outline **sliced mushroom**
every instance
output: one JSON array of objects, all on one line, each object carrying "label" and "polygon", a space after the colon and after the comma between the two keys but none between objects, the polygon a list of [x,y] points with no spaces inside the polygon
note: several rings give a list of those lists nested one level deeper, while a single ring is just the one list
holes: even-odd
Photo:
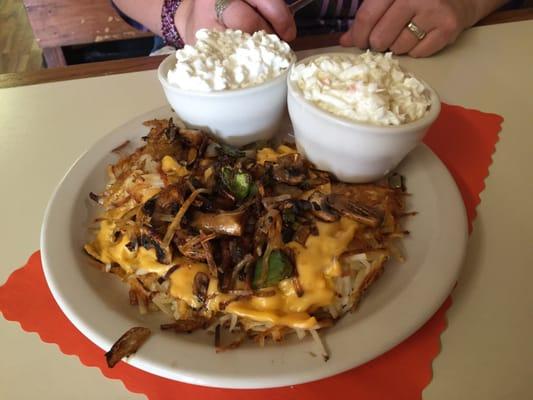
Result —
[{"label": "sliced mushroom", "polygon": [[114,343],[112,347],[105,355],[108,367],[113,368],[122,358],[127,357],[135,353],[144,343],[147,340],[151,333],[150,329],[143,327],[135,327],[130,329],[125,333]]},{"label": "sliced mushroom", "polygon": [[307,179],[307,172],[305,168],[302,156],[296,152],[279,157],[272,168],[272,176],[274,180],[280,183],[284,183],[290,185],[299,185]]},{"label": "sliced mushroom", "polygon": [[208,288],[210,280],[208,275],[203,272],[197,272],[194,278],[193,287],[193,293],[198,299],[201,303],[205,302],[207,295]]},{"label": "sliced mushroom", "polygon": [[219,234],[233,236],[241,236],[243,231],[243,219],[245,212],[240,210],[239,212],[217,213],[210,213],[194,212],[191,225],[196,229]]},{"label": "sliced mushroom", "polygon": [[331,194],[326,197],[327,204],[342,215],[361,223],[373,227],[377,227],[381,222],[381,218],[376,211],[373,210],[360,204],[348,197],[340,194]]},{"label": "sliced mushroom", "polygon": [[312,207],[311,213],[317,218],[323,221],[328,222],[334,222],[340,219],[339,214],[328,206],[327,200],[327,196],[322,193],[316,190],[309,198],[309,202],[311,203]]},{"label": "sliced mushroom", "polygon": [[205,135],[200,130],[190,129],[181,129],[179,132],[180,136],[186,141],[188,145],[198,148],[202,144]]},{"label": "sliced mushroom", "polygon": [[284,167],[281,165],[275,165],[272,169],[272,176],[276,181],[281,183],[285,183],[289,185],[297,185],[302,183],[306,179],[306,175],[303,170],[289,167]]}]

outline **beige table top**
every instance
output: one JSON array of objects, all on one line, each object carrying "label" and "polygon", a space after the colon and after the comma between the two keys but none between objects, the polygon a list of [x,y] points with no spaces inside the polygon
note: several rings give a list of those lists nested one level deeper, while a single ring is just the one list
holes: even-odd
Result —
[{"label": "beige table top", "polygon": [[[453,295],[454,305],[448,313],[449,326],[442,336],[442,351],[433,364],[434,378],[422,394],[425,399],[530,399],[533,395],[533,248],[533,210],[530,200],[533,196],[533,170],[531,163],[533,112],[533,21],[475,28],[464,34],[456,45],[435,57],[421,60],[405,59],[402,63],[432,84],[444,101],[503,115],[505,121],[469,244],[464,269]],[[2,224],[0,231],[0,282],[4,282],[13,269],[23,264],[31,253],[39,247],[39,231],[44,209],[54,187],[73,161],[97,139],[112,129],[135,116],[162,105],[165,101],[154,71],[134,73],[5,89],[0,90],[0,168]],[[97,369],[84,367],[76,357],[62,355],[56,346],[43,344],[35,334],[24,333],[19,325],[0,318],[0,399],[90,399],[142,399],[125,390],[120,382],[103,378]]]}]

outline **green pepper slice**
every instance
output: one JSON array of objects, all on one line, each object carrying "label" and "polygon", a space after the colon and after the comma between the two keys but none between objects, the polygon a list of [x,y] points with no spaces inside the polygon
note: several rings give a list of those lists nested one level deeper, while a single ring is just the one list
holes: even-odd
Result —
[{"label": "green pepper slice", "polygon": [[265,280],[263,282],[263,257],[259,258],[256,263],[254,272],[254,276],[252,284],[253,289],[257,289],[275,286],[281,281],[290,277],[293,275],[294,267],[288,256],[280,250],[273,250],[270,255],[268,262],[268,269]]},{"label": "green pepper slice", "polygon": [[250,192],[252,184],[252,177],[247,173],[240,170],[235,171],[231,167],[225,166],[221,168],[221,178],[222,182],[226,187],[237,199],[242,200],[246,198]]}]

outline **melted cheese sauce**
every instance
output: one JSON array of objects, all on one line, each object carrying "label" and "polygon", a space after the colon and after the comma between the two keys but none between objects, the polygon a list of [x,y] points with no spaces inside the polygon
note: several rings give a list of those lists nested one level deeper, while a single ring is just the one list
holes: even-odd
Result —
[{"label": "melted cheese sauce", "polygon": [[189,174],[187,168],[177,162],[173,157],[166,155],[161,161],[161,168],[166,174],[181,177],[185,176]]},{"label": "melted cheese sauce", "polygon": [[276,150],[269,148],[263,148],[257,151],[257,163],[262,165],[268,161],[272,162],[276,161],[278,157],[288,154],[296,153],[296,150],[289,147],[285,145],[280,145]]},{"label": "melted cheese sauce", "polygon": [[115,223],[105,220],[101,222],[100,229],[94,241],[89,244],[85,245],[85,250],[91,255],[106,264],[117,263],[128,273],[133,273],[137,271],[146,273],[153,272],[162,275],[172,266],[158,263],[155,249],[148,250],[142,247],[133,252],[125,246],[132,240],[125,234],[116,241],[114,239]]}]

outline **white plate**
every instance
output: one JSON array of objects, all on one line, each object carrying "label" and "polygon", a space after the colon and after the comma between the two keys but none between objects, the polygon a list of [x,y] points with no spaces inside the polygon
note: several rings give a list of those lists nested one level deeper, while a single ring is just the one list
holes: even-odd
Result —
[{"label": "white plate", "polygon": [[88,196],[90,191],[100,192],[105,184],[105,167],[117,159],[110,151],[128,139],[137,142],[149,130],[141,124],[147,119],[170,117],[171,111],[167,106],[141,116],[116,129],[100,140],[73,165],[58,186],[47,207],[41,234],[42,257],[45,276],[54,298],[71,322],[90,340],[106,351],[128,328],[141,325],[151,327],[153,335],[140,350],[126,362],[145,371],[171,379],[200,385],[233,388],[261,388],[293,385],[331,376],[365,363],[390,349],[412,334],[428,320],[448,296],[458,276],[466,248],[467,232],[465,211],[458,189],[444,165],[426,146],[420,145],[407,157],[398,170],[407,177],[408,190],[412,193],[410,209],[420,212],[406,224],[412,235],[404,241],[408,261],[404,264],[390,263],[381,278],[372,286],[357,312],[348,315],[335,326],[322,334],[331,354],[328,363],[310,353],[317,351],[311,338],[300,341],[293,339],[282,345],[269,345],[262,349],[251,343],[234,350],[216,354],[213,344],[213,337],[204,332],[179,335],[159,330],[161,315],[140,316],[136,307],[129,306],[126,287],[119,280],[92,267],[82,249],[89,236],[87,227],[98,211]]}]

